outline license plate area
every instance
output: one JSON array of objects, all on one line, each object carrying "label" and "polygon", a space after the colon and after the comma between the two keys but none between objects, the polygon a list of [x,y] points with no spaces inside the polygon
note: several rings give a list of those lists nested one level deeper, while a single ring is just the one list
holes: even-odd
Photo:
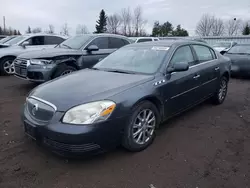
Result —
[{"label": "license plate area", "polygon": [[27,123],[28,122],[24,122],[24,130],[26,134],[27,135],[34,140],[36,140],[36,127],[32,125]]}]

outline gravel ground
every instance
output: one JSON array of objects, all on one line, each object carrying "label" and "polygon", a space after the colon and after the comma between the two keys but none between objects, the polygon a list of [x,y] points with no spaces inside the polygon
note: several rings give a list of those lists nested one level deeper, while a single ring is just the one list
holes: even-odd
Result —
[{"label": "gravel ground", "polygon": [[214,106],[208,103],[203,104],[188,112],[168,122],[158,130],[155,142],[147,149],[139,153],[129,153],[122,149],[118,149],[102,155],[83,160],[69,160],[59,157],[44,149],[38,146],[24,135],[22,128],[20,126],[20,110],[26,95],[34,86],[31,84],[13,77],[0,77],[0,84],[0,188],[80,188],[84,187],[89,188],[109,188],[113,187],[122,188],[197,188],[243,188],[250,187],[250,130],[249,126],[250,118],[249,114],[250,102],[250,85],[248,80],[231,80],[227,98],[223,105],[218,106]]}]

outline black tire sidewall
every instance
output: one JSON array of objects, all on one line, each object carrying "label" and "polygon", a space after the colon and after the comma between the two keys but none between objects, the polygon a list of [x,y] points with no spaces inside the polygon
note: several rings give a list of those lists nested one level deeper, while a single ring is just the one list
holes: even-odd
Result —
[{"label": "black tire sidewall", "polygon": [[143,150],[149,146],[150,145],[151,145],[155,137],[155,130],[153,135],[147,143],[143,144],[136,144],[138,143],[134,142],[132,128],[133,130],[133,124],[137,115],[144,109],[149,109],[153,111],[155,115],[156,119],[156,125],[155,129],[157,128],[159,124],[160,116],[158,110],[154,104],[148,101],[143,101],[138,104],[133,108],[131,117],[129,122],[126,128],[125,129],[123,140],[123,145],[127,150],[132,151],[139,151]]},{"label": "black tire sidewall", "polygon": [[56,69],[52,77],[52,79],[56,78],[61,76],[61,75],[64,71],[69,70],[76,71],[77,69],[75,67],[66,65],[59,65]]},{"label": "black tire sidewall", "polygon": [[4,63],[7,61],[13,61],[16,59],[12,57],[4,57],[6,58],[2,58],[0,62],[0,74],[4,76],[5,76],[12,75],[7,73],[6,73],[4,69]]}]

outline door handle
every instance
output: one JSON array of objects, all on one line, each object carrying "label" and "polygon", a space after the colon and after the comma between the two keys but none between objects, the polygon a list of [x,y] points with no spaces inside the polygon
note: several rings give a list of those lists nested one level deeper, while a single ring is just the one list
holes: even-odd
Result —
[{"label": "door handle", "polygon": [[220,69],[219,67],[216,67],[215,70],[216,71]]},{"label": "door handle", "polygon": [[197,75],[192,78],[195,79],[196,79],[200,77],[200,75]]}]

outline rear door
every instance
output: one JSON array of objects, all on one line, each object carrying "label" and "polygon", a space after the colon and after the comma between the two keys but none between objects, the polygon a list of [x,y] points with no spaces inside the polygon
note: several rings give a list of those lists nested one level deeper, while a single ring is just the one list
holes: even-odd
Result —
[{"label": "rear door", "polygon": [[195,103],[198,99],[197,97],[197,93],[196,93],[199,86],[199,82],[197,78],[198,73],[198,69],[194,66],[195,64],[195,58],[193,53],[189,45],[185,45],[176,49],[170,61],[169,66],[171,66],[175,63],[180,62],[188,62],[190,66],[189,70],[181,72],[174,72],[169,75],[166,76],[166,80],[163,85],[163,90],[165,102],[165,109],[166,117],[172,116],[173,115],[195,104]]},{"label": "rear door", "polygon": [[198,93],[199,94],[199,98],[205,98],[212,94],[216,91],[218,80],[220,76],[220,66],[216,54],[213,49],[207,46],[203,45],[192,45],[192,47],[196,55],[198,60],[196,65],[194,65],[198,68],[199,72],[199,79],[200,85]]},{"label": "rear door", "polygon": [[109,38],[104,36],[105,37],[102,36],[100,37],[95,38],[85,47],[84,51],[86,51],[86,48],[92,45],[94,45],[98,46],[99,50],[98,51],[86,52],[86,54],[83,58],[82,68],[90,68],[96,64],[99,60],[105,57],[114,51],[113,49],[109,49]]}]

